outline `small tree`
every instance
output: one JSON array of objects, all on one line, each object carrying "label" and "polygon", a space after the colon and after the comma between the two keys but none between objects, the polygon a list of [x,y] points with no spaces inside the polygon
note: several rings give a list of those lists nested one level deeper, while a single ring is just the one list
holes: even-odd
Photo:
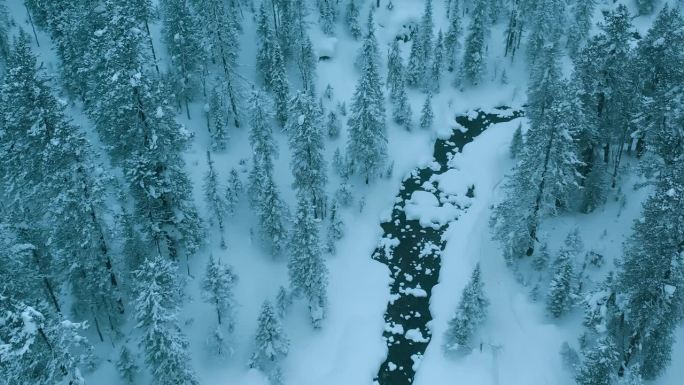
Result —
[{"label": "small tree", "polygon": [[239,202],[240,196],[242,193],[244,188],[237,170],[233,168],[230,173],[225,193],[225,199],[227,208],[227,212],[229,216],[233,216],[235,213],[236,207]]},{"label": "small tree", "polygon": [[339,137],[340,131],[340,123],[337,117],[337,115],[334,111],[330,111],[327,116],[326,129],[327,133],[329,137],[334,139]]},{"label": "small tree", "polygon": [[560,254],[554,265],[554,275],[550,283],[547,304],[547,310],[553,317],[557,318],[563,315],[572,305],[571,293],[572,287],[573,271],[572,262],[570,258],[571,253],[567,250],[561,250]]},{"label": "small tree", "polygon": [[609,338],[605,338],[598,341],[596,346],[588,352],[579,368],[576,379],[578,385],[612,385],[613,374],[619,365],[619,355],[614,342]]},{"label": "small tree", "polygon": [[359,10],[356,5],[354,0],[349,0],[346,10],[346,14],[345,21],[352,37],[356,40],[362,36],[362,33],[358,19],[359,15]]},{"label": "small tree", "polygon": [[137,374],[139,371],[139,369],[135,362],[135,359],[126,345],[123,345],[120,351],[119,357],[116,363],[116,367],[118,371],[120,376],[127,385],[135,385],[136,381]]},{"label": "small tree", "polygon": [[209,210],[211,221],[217,223],[220,234],[220,246],[225,249],[226,245],[224,233],[224,222],[225,216],[229,209],[228,205],[223,194],[219,193],[222,189],[218,181],[218,178],[210,152],[207,150],[207,157],[208,169],[204,178],[204,192],[205,200]]},{"label": "small tree", "polygon": [[449,321],[447,330],[445,334],[443,347],[446,352],[452,351],[468,345],[477,327],[486,319],[489,302],[484,293],[483,288],[484,284],[481,279],[481,272],[479,262],[473,272],[470,280],[463,290],[457,311],[454,317]]}]

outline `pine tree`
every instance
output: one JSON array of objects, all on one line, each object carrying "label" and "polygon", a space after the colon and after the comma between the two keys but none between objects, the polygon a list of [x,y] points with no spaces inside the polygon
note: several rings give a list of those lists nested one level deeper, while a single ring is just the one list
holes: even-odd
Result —
[{"label": "pine tree", "polygon": [[434,92],[439,92],[440,88],[440,81],[442,72],[442,68],[444,59],[444,54],[443,37],[441,29],[437,36],[437,40],[435,44],[431,72],[431,77],[429,77],[431,88]]},{"label": "pine tree", "polygon": [[420,124],[420,128],[424,130],[428,130],[432,129],[434,118],[434,112],[432,106],[432,93],[428,92],[423,106],[421,112]]},{"label": "pine tree", "polygon": [[423,72],[422,59],[424,58],[424,54],[423,42],[420,38],[421,34],[419,30],[414,30],[411,40],[412,44],[407,65],[405,78],[407,86],[415,87],[419,86],[423,77]]},{"label": "pine tree", "polygon": [[509,150],[512,159],[514,159],[518,157],[522,150],[523,144],[524,146],[522,131],[522,124],[519,124],[514,133],[511,142]]},{"label": "pine tree", "polygon": [[269,76],[269,89],[273,92],[275,101],[276,113],[276,119],[281,126],[284,127],[288,118],[288,102],[290,97],[289,84],[287,77],[284,58],[281,51],[280,46],[277,41],[273,40],[272,45],[271,64]]},{"label": "pine tree", "polygon": [[639,12],[640,15],[644,15],[651,14],[654,10],[656,5],[656,1],[654,0],[636,0],[636,2]]},{"label": "pine tree", "polygon": [[545,48],[549,44],[557,45],[564,30],[565,20],[565,2],[561,0],[540,0],[534,7],[531,13],[530,24],[530,29],[528,37],[527,50],[528,61],[532,66]]},{"label": "pine tree", "polygon": [[421,21],[419,31],[419,38],[421,41],[421,56],[419,62],[420,76],[420,84],[422,89],[426,90],[431,88],[432,84],[430,77],[432,74],[431,62],[432,64],[435,51],[433,46],[434,24],[432,6],[432,0],[426,0],[424,11]]},{"label": "pine tree", "polygon": [[532,263],[535,270],[539,271],[543,271],[547,266],[550,258],[548,250],[548,243],[544,242],[535,254]]},{"label": "pine tree", "polygon": [[572,253],[568,250],[562,250],[554,264],[554,274],[550,283],[547,304],[547,310],[553,317],[558,318],[567,312],[572,305],[571,292],[572,290],[573,270],[571,258]]},{"label": "pine tree", "polygon": [[483,290],[484,284],[481,279],[481,274],[480,265],[477,264],[471,276],[470,280],[463,290],[460,302],[454,318],[449,321],[447,330],[444,337],[444,341],[443,349],[447,352],[468,346],[476,329],[486,318],[489,301],[484,294]]},{"label": "pine tree", "polygon": [[[494,228],[495,238],[503,242],[505,259],[509,260],[513,257],[529,256],[533,255],[538,225],[541,217],[554,214],[569,207],[573,192],[577,189],[579,176],[577,169],[582,163],[579,159],[576,139],[578,130],[577,123],[581,121],[581,109],[578,101],[570,94],[561,93],[566,84],[560,77],[560,69],[555,48],[548,46],[545,55],[539,59],[533,72],[528,97],[529,102],[528,113],[531,125],[527,132],[525,145],[519,161],[505,186],[510,196],[496,208],[492,223]],[[577,116],[577,120],[567,121],[566,116]]]},{"label": "pine tree", "polygon": [[135,385],[136,381],[137,373],[140,371],[135,362],[135,360],[127,346],[123,345],[120,351],[119,356],[116,362],[116,367],[119,374],[124,383],[128,385]]},{"label": "pine tree", "polygon": [[579,1],[575,2],[573,10],[573,18],[572,23],[568,31],[568,48],[572,56],[578,53],[583,44],[587,40],[592,24],[592,18],[596,4],[596,0],[588,0],[584,1]]},{"label": "pine tree", "polygon": [[459,0],[453,0],[453,7],[449,12],[449,26],[444,40],[445,58],[448,72],[453,72],[456,67],[457,57],[461,48],[460,44],[460,40],[463,30],[459,6]]},{"label": "pine tree", "polygon": [[393,120],[398,124],[402,126],[408,131],[410,131],[412,127],[412,111],[408,99],[407,92],[403,78],[399,78],[396,87],[396,96],[392,103],[393,109],[392,113],[393,115]]},{"label": "pine tree", "polygon": [[604,338],[599,340],[594,348],[588,352],[579,368],[576,379],[578,385],[611,385],[613,373],[617,368],[619,364],[619,355],[615,343],[609,338]]},{"label": "pine tree", "polygon": [[228,118],[225,107],[225,98],[215,86],[210,93],[207,111],[208,128],[209,128],[211,139],[211,148],[215,151],[221,151],[225,150],[229,137],[228,131],[229,127],[228,122]]},{"label": "pine tree", "polygon": [[291,118],[286,125],[292,155],[291,162],[291,168],[294,179],[293,186],[298,192],[309,196],[315,208],[316,217],[322,217],[325,199],[325,187],[327,180],[326,163],[323,156],[324,146],[323,136],[321,130],[321,118],[319,109],[313,99],[307,93],[299,92],[290,100],[290,105],[288,113]]},{"label": "pine tree", "polygon": [[325,251],[330,254],[336,254],[336,242],[342,238],[344,234],[344,230],[343,228],[344,224],[340,215],[339,210],[339,205],[336,199],[334,199],[331,205],[330,214],[328,220],[328,224],[326,238]]},{"label": "pine tree", "polygon": [[358,21],[359,13],[359,9],[355,3],[355,0],[350,0],[346,8],[346,14],[345,21],[352,37],[356,40],[362,36],[362,32]]},{"label": "pine tree", "polygon": [[305,36],[299,39],[300,43],[298,49],[297,63],[301,78],[303,87],[304,90],[313,95],[315,92],[315,84],[317,59],[313,51],[313,45],[307,33]]},{"label": "pine tree", "polygon": [[85,338],[79,334],[86,324],[72,322],[44,308],[40,302],[37,306],[31,306],[0,294],[0,339],[3,343],[0,352],[0,374],[7,385],[20,385],[27,384],[48,385],[64,383],[79,385],[85,385],[80,369],[89,359],[91,352]]},{"label": "pine tree", "polygon": [[235,215],[237,205],[239,202],[240,197],[243,191],[243,186],[238,173],[236,169],[232,168],[230,173],[225,193],[225,199],[227,208],[227,212],[229,216]]},{"label": "pine tree", "polygon": [[487,33],[487,13],[486,15],[487,4],[485,0],[476,0],[473,9],[473,14],[470,25],[468,27],[468,32],[465,44],[465,49],[463,63],[463,74],[466,81],[471,85],[478,85],[483,77],[486,67],[486,52],[485,41]]},{"label": "pine tree", "polygon": [[263,95],[260,91],[254,91],[251,96],[248,102],[250,108],[249,112],[250,116],[250,127],[249,139],[252,150],[252,168],[249,175],[248,190],[251,202],[257,209],[259,205],[259,196],[263,189],[263,174],[268,173],[272,174],[273,170],[273,160],[277,155],[277,147],[273,137],[272,129],[270,123],[271,114],[267,108],[266,101]]},{"label": "pine tree", "polygon": [[335,139],[339,137],[340,131],[341,130],[340,123],[337,117],[337,115],[334,111],[330,111],[327,118],[326,125],[326,131],[328,135],[331,139]]},{"label": "pine tree", "polygon": [[284,223],[287,212],[287,208],[284,202],[281,200],[279,191],[273,179],[272,171],[264,170],[259,176],[263,184],[258,198],[261,203],[257,207],[257,214],[259,221],[261,235],[269,246],[274,256],[279,256],[287,242],[287,232]]},{"label": "pine tree", "polygon": [[299,193],[297,198],[298,204],[290,245],[290,258],[288,262],[288,269],[290,280],[290,286],[295,295],[304,295],[308,302],[312,323],[315,328],[321,327],[321,322],[325,317],[327,306],[327,280],[328,272],[320,250],[318,229],[313,214],[312,202],[307,195]]},{"label": "pine tree", "polygon": [[386,86],[389,88],[392,101],[396,101],[398,94],[398,88],[404,77],[404,68],[400,52],[398,41],[395,39],[392,43],[388,56],[387,63],[388,68],[387,75],[387,82]]},{"label": "pine tree", "polygon": [[201,42],[200,22],[187,0],[162,0],[161,5],[163,12],[163,37],[171,59],[172,69],[170,70],[176,96],[185,103],[187,116],[190,120],[189,102],[197,83],[195,76],[199,74],[205,55],[204,47]]},{"label": "pine tree", "polygon": [[273,63],[273,45],[276,40],[269,21],[269,16],[266,10],[266,1],[262,1],[259,7],[259,12],[257,18],[256,33],[257,31],[257,55],[256,60],[257,74],[260,75],[266,87],[270,87],[271,81],[271,74]]},{"label": "pine tree", "polygon": [[287,356],[289,349],[289,342],[282,328],[279,318],[276,314],[270,302],[267,299],[263,304],[258,319],[258,325],[255,340],[256,348],[250,360],[250,367],[256,368],[269,374],[279,370],[280,360]]},{"label": "pine tree", "polygon": [[5,208],[15,220],[27,220],[37,225],[35,229],[50,238],[50,251],[56,257],[43,265],[37,249],[33,259],[39,265],[33,267],[45,274],[46,284],[62,274],[61,278],[68,278],[74,298],[74,309],[80,317],[91,317],[102,340],[99,318],[109,319],[109,328],[115,332],[124,309],[118,283],[117,272],[108,236],[111,230],[103,219],[107,213],[104,202],[107,193],[104,187],[105,175],[96,163],[90,146],[81,132],[68,121],[63,107],[52,94],[44,75],[37,69],[36,60],[29,48],[26,35],[22,35],[16,42],[8,63],[8,71],[0,91],[2,122],[0,128],[4,134],[0,142],[4,155],[0,160],[3,170],[0,174],[4,192]]},{"label": "pine tree", "polygon": [[145,362],[151,372],[154,385],[194,385],[198,384],[195,374],[190,364],[187,339],[183,334],[177,318],[180,295],[180,289],[177,283],[177,268],[174,262],[165,259],[158,256],[144,262],[140,269],[134,272],[137,286],[137,296],[135,305],[137,328],[141,329],[140,348],[145,352]]},{"label": "pine tree", "polygon": [[217,324],[213,331],[210,341],[210,347],[217,355],[222,356],[227,355],[226,338],[226,334],[232,333],[235,325],[235,312],[236,304],[233,293],[234,287],[237,281],[237,277],[229,266],[222,264],[220,260],[217,260],[211,255],[207,265],[203,279],[201,284],[203,299],[213,307],[217,318]]},{"label": "pine tree", "polygon": [[[634,222],[632,235],[625,244],[625,252],[617,280],[616,287],[617,294],[625,297],[626,303],[622,304],[616,313],[615,327],[612,333],[618,344],[623,366],[640,364],[640,372],[644,379],[653,379],[663,371],[669,362],[674,341],[674,332],[681,321],[684,307],[684,294],[680,288],[684,286],[684,257],[681,252],[684,241],[684,221],[682,215],[684,204],[684,153],[680,146],[675,146],[675,162],[664,167],[655,182],[655,192],[644,202],[642,217]],[[684,119],[680,111],[679,128]]]},{"label": "pine tree", "polygon": [[323,32],[327,35],[334,35],[335,20],[336,10],[335,11],[336,3],[331,0],[318,0],[319,10],[319,23]]},{"label": "pine tree", "polygon": [[384,97],[377,62],[371,60],[374,56],[374,50],[377,46],[373,27],[364,40],[363,51],[367,59],[365,63],[360,80],[356,87],[349,125],[349,135],[347,147],[347,155],[353,159],[353,166],[365,179],[367,184],[374,177],[378,175],[384,167],[387,155],[387,144],[385,120]]},{"label": "pine tree", "polygon": [[221,193],[222,187],[219,183],[217,173],[214,167],[214,163],[211,157],[211,153],[207,150],[207,159],[208,169],[204,177],[204,185],[203,185],[205,201],[209,210],[211,222],[215,222],[218,226],[220,234],[220,243],[222,248],[226,248],[224,233],[224,224],[225,216],[228,211],[228,205]]}]

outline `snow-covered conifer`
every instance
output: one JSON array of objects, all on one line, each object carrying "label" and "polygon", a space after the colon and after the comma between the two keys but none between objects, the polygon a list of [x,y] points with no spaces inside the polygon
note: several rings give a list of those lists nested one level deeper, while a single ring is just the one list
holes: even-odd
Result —
[{"label": "snow-covered conifer", "polygon": [[421,111],[420,124],[420,128],[424,130],[428,130],[432,129],[434,118],[434,113],[432,105],[432,93],[428,92],[424,103]]},{"label": "snow-covered conifer", "polygon": [[446,352],[469,346],[471,339],[477,328],[486,318],[489,302],[483,291],[484,284],[481,278],[481,271],[478,263],[475,268],[468,283],[463,290],[460,302],[454,318],[449,321],[447,330],[444,337],[444,343],[443,347]]},{"label": "snow-covered conifer", "polygon": [[202,289],[203,299],[213,307],[217,320],[217,324],[209,340],[211,349],[219,356],[223,356],[232,350],[226,344],[227,335],[233,332],[235,321],[235,312],[236,304],[233,293],[234,287],[237,281],[237,277],[233,272],[230,266],[225,265],[211,255],[207,265],[203,279],[201,283]]}]

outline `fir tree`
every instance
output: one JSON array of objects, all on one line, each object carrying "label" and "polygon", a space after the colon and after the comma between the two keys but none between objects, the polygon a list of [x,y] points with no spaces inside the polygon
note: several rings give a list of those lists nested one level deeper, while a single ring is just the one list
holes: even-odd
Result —
[{"label": "fir tree", "polygon": [[524,146],[522,131],[522,124],[519,124],[514,133],[511,142],[509,150],[512,159],[514,159],[518,157],[522,150],[523,144]]},{"label": "fir tree", "polygon": [[424,52],[423,42],[420,38],[421,35],[419,30],[414,30],[412,34],[412,44],[406,70],[406,77],[405,77],[407,85],[412,87],[416,87],[420,85],[423,78],[423,69],[422,60],[424,57],[423,50]]},{"label": "fir tree", "polygon": [[313,51],[313,45],[307,33],[305,36],[299,39],[300,43],[298,49],[297,63],[301,78],[303,87],[304,90],[313,95],[315,92],[315,84],[317,59]]},{"label": "fir tree", "polygon": [[259,12],[257,18],[256,33],[257,31],[257,53],[256,62],[257,72],[261,77],[266,87],[270,87],[272,66],[273,62],[273,43],[275,42],[274,35],[269,22],[269,16],[266,10],[266,1],[262,1],[259,7]]},{"label": "fir tree", "polygon": [[195,373],[191,367],[187,339],[183,334],[177,318],[180,290],[177,284],[177,268],[174,262],[158,257],[145,261],[139,270],[133,272],[137,285],[137,297],[135,303],[137,328],[141,329],[140,348],[145,352],[145,362],[151,372],[154,385],[174,385],[178,384],[191,385],[198,384]]},{"label": "fir tree", "polygon": [[420,84],[423,89],[429,89],[432,85],[430,77],[432,68],[431,67],[431,63],[433,62],[434,50],[433,44],[434,28],[434,22],[432,13],[432,0],[426,0],[425,5],[424,12],[421,20],[418,37],[421,41],[421,56],[419,61],[420,79]]},{"label": "fir tree", "polygon": [[540,271],[544,270],[548,264],[550,258],[548,250],[548,243],[544,242],[535,254],[532,263],[535,270]]},{"label": "fir tree", "polygon": [[333,35],[334,33],[336,10],[335,11],[336,3],[331,0],[318,0],[319,10],[319,23],[323,32],[327,35]]},{"label": "fir tree", "polygon": [[481,272],[479,264],[477,264],[471,276],[470,280],[463,290],[460,302],[454,318],[449,321],[447,330],[444,337],[445,341],[443,347],[446,352],[458,349],[462,347],[467,347],[476,329],[486,318],[489,301],[484,294],[483,289],[484,284],[481,279]]},{"label": "fir tree", "polygon": [[221,193],[222,187],[219,183],[217,173],[214,167],[214,163],[211,157],[211,153],[207,150],[207,159],[208,169],[204,177],[204,197],[210,214],[211,222],[215,222],[218,226],[220,234],[220,243],[222,248],[226,248],[224,233],[224,224],[225,216],[228,211],[228,205]]},{"label": "fir tree", "polygon": [[282,328],[280,321],[273,308],[270,302],[267,299],[263,304],[258,319],[258,325],[255,340],[256,348],[250,360],[250,367],[256,368],[269,374],[273,371],[278,370],[280,360],[287,356],[289,349],[289,342]]},{"label": "fir tree", "polygon": [[531,13],[530,24],[530,29],[528,37],[527,50],[528,62],[534,64],[545,48],[549,44],[557,45],[564,30],[565,18],[565,2],[561,0],[542,0],[535,4]]},{"label": "fir tree", "polygon": [[288,269],[290,280],[290,286],[295,295],[304,295],[308,302],[312,324],[316,328],[321,327],[321,322],[325,317],[327,306],[327,278],[328,272],[321,254],[317,224],[313,216],[312,203],[306,194],[298,193],[298,205],[290,245],[290,258],[288,262]]},{"label": "fir tree", "polygon": [[636,0],[636,2],[639,12],[639,14],[644,15],[650,14],[654,11],[656,4],[656,0]]},{"label": "fir tree", "polygon": [[234,287],[237,281],[237,277],[229,266],[223,264],[212,256],[209,259],[203,279],[201,284],[203,299],[213,307],[217,318],[217,326],[215,327],[210,340],[210,347],[217,355],[222,356],[227,355],[226,338],[226,334],[232,333],[235,325],[235,312],[236,304],[233,293]]},{"label": "fir tree", "polygon": [[270,123],[271,114],[267,108],[266,101],[262,93],[256,90],[252,94],[248,103],[250,107],[250,127],[249,139],[252,150],[252,168],[249,175],[248,190],[251,202],[258,209],[259,201],[259,196],[263,189],[263,174],[268,173],[272,174],[273,170],[273,160],[277,155],[277,147],[273,137],[272,129]]},{"label": "fir tree", "polygon": [[432,129],[434,118],[434,112],[432,106],[432,93],[428,92],[424,103],[421,112],[420,124],[420,128],[424,130],[428,130]]},{"label": "fir tree", "polygon": [[259,177],[262,181],[262,189],[259,194],[259,200],[260,204],[257,207],[257,214],[259,221],[261,235],[269,246],[274,256],[278,256],[280,254],[287,242],[287,232],[284,223],[287,212],[287,208],[281,198],[277,187],[273,179],[272,173],[268,170],[264,170]]},{"label": "fir tree", "polygon": [[375,54],[374,50],[377,46],[373,27],[364,40],[363,49],[364,54],[368,59],[365,63],[360,80],[356,87],[349,125],[349,135],[347,147],[347,155],[353,159],[353,166],[365,179],[367,183],[383,169],[387,155],[387,144],[385,120],[384,97],[377,64],[373,59]]},{"label": "fir tree", "polygon": [[317,217],[322,217],[325,199],[325,185],[327,181],[326,164],[323,154],[324,147],[323,136],[321,130],[321,120],[320,111],[310,96],[303,92],[299,92],[291,99],[288,113],[291,117],[286,126],[292,155],[291,162],[291,168],[294,179],[293,187],[300,193],[308,195],[314,204]]}]

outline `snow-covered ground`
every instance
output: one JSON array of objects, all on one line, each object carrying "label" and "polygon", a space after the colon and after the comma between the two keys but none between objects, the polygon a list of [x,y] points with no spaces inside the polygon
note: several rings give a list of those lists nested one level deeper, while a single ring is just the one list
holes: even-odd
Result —
[{"label": "snow-covered ground", "polygon": [[[440,188],[463,192],[471,183],[477,185],[476,196],[466,214],[451,223],[445,235],[448,241],[442,260],[440,283],[434,288],[431,300],[432,338],[414,380],[417,385],[463,384],[562,385],[574,383],[570,372],[563,366],[559,352],[563,341],[575,345],[582,326],[578,310],[559,321],[548,320],[541,303],[530,300],[530,287],[518,281],[505,263],[496,243],[491,240],[488,222],[492,204],[500,199],[502,180],[513,164],[507,148],[515,128],[523,118],[494,126],[479,136],[451,163],[455,170],[440,179]],[[472,90],[456,91],[445,78],[441,93],[434,97],[435,123],[432,131],[406,131],[388,120],[389,154],[394,164],[394,175],[368,186],[356,180],[354,205],[342,211],[346,234],[338,245],[336,254],[326,259],[329,271],[329,313],[320,330],[311,329],[304,303],[295,303],[286,316],[283,327],[291,341],[291,350],[283,365],[285,384],[308,385],[369,385],[386,355],[383,314],[389,299],[389,269],[370,258],[381,236],[380,222],[391,208],[402,179],[416,167],[431,163],[434,139],[448,136],[454,127],[454,116],[472,109],[524,104],[527,75],[523,61],[503,58],[503,31],[506,25],[502,21],[491,29],[489,51],[489,76],[498,78]],[[183,331],[189,336],[193,363],[202,384],[267,385],[264,375],[247,368],[259,309],[264,298],[274,299],[280,285],[287,285],[286,256],[273,258],[252,239],[256,222],[243,195],[238,212],[226,227],[228,250],[221,249],[214,229],[208,245],[189,262],[192,275],[186,282],[187,299],[182,310]],[[578,227],[587,248],[603,252],[609,262],[617,256],[648,191],[632,189],[634,179],[623,181],[624,200],[613,201],[590,215],[573,214],[545,222],[542,227],[551,245],[560,245],[568,231]],[[233,336],[234,353],[224,361],[217,361],[208,354],[205,344],[212,322],[210,307],[201,300],[198,283],[210,254],[233,266],[239,277],[235,294],[238,302],[236,331]],[[441,351],[442,334],[458,303],[460,292],[478,261],[482,267],[486,293],[491,301],[489,317],[477,336],[482,343],[468,356],[457,358],[445,357]],[[318,63],[317,88],[321,92],[329,83],[334,91],[333,101],[323,100],[326,108],[333,108],[338,101],[349,104],[359,74],[353,64],[361,42],[352,40],[340,22],[334,52],[315,24],[310,27],[311,39],[332,58]],[[205,153],[209,140],[200,102],[191,105],[192,120],[187,120],[184,113],[178,117],[195,135],[192,147],[186,154],[187,168],[195,189],[196,203],[205,212],[200,186],[207,167]],[[417,0],[395,0],[392,12],[383,6],[376,13],[383,70],[388,46],[403,23],[420,18],[424,2]],[[239,162],[250,157],[246,126],[232,132],[227,151],[213,157],[224,182],[232,168],[237,168],[245,182],[247,168]],[[113,365],[119,351],[109,343],[95,345],[101,364],[85,377],[89,384],[110,385],[121,384]],[[276,179],[285,200],[294,208],[287,143],[284,134],[275,130],[280,152],[276,162]],[[250,12],[245,13],[239,68],[250,79],[255,71],[254,24]],[[670,385],[683,383],[684,329],[680,329],[670,368],[655,384]],[[58,69],[48,36],[38,30],[40,47],[34,47],[50,72]],[[22,0],[10,0],[6,2],[19,27],[30,30]],[[418,91],[409,91],[415,126],[425,96]],[[339,139],[326,141],[326,158],[331,165],[333,151],[346,145],[345,129]],[[96,141],[92,126],[75,105],[72,118]],[[434,2],[437,29],[447,30],[443,0]],[[167,61],[160,40],[159,24],[151,25],[162,69]],[[132,324],[128,324],[124,341],[134,348],[138,336]],[[647,18],[635,18],[635,23],[642,32],[651,23]],[[340,181],[331,173],[328,191],[332,193]],[[502,85],[499,80],[504,64],[510,84]],[[362,5],[363,20],[372,1]],[[416,207],[430,203],[416,196]],[[365,201],[363,212],[358,205],[361,200]],[[409,45],[402,48],[407,58]],[[297,79],[294,67],[290,78]]]}]

